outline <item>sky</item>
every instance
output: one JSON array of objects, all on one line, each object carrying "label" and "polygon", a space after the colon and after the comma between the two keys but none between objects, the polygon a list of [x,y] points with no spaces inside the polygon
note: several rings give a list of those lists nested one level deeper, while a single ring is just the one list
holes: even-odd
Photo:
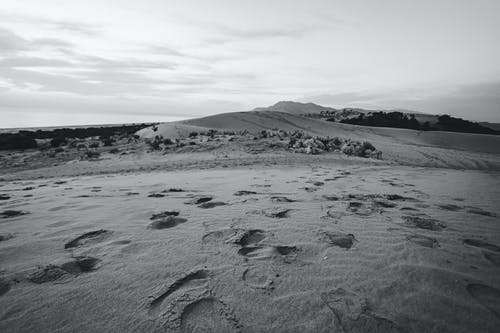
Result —
[{"label": "sky", "polygon": [[375,109],[405,109],[437,114],[448,114],[477,121],[500,122],[500,0],[382,0],[374,1],[344,0],[177,0],[0,0],[0,128],[115,123],[171,121],[225,112],[244,111],[286,100],[309,102],[336,107],[361,107]]}]

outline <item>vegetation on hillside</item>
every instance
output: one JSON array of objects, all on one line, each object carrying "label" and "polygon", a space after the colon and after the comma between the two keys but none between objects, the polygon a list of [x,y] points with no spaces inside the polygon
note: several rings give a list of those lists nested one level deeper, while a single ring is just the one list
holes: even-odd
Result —
[{"label": "vegetation on hillside", "polygon": [[[420,123],[411,113],[410,115],[400,112],[381,112],[374,112],[367,115],[361,114],[357,117],[348,119],[344,119],[339,122],[344,123],[364,126],[402,128],[426,131],[445,131],[482,134],[488,134],[499,135],[500,132],[473,122],[459,118],[452,117],[448,115],[439,116],[436,123],[431,125],[429,122]],[[335,121],[332,119],[325,119],[329,121]]]},{"label": "vegetation on hillside", "polygon": [[76,128],[60,128],[52,130],[35,130],[37,131],[21,130],[16,133],[0,133],[0,150],[13,150],[17,149],[22,150],[34,148],[38,147],[36,140],[40,140],[49,139],[51,147],[58,147],[67,144],[69,138],[76,139],[83,139],[91,137],[100,137],[103,141],[104,145],[108,146],[112,145],[112,136],[126,136],[131,135],[140,130],[152,124],[135,124],[133,125],[111,126]]}]

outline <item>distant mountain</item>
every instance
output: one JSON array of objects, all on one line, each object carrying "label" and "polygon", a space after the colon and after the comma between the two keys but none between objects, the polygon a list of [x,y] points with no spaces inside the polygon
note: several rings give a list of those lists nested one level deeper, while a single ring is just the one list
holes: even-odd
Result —
[{"label": "distant mountain", "polygon": [[296,115],[311,114],[318,114],[322,112],[335,112],[339,110],[330,107],[326,107],[312,103],[304,103],[289,101],[281,101],[269,107],[259,107],[254,109],[253,111],[273,111],[284,112]]}]

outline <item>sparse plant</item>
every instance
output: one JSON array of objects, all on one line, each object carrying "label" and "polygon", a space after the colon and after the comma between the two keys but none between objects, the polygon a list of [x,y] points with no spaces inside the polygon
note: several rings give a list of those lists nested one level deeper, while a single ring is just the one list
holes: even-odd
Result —
[{"label": "sparse plant", "polygon": [[213,139],[218,132],[216,131],[218,130],[213,129],[209,129],[208,133],[207,131],[208,136],[209,136]]},{"label": "sparse plant", "polygon": [[83,156],[88,159],[95,159],[99,158],[101,154],[99,152],[91,150],[89,150],[85,152]]},{"label": "sparse plant", "polygon": [[114,142],[115,142],[113,138],[109,137],[107,139],[106,137],[103,141],[103,145],[106,146],[112,146]]},{"label": "sparse plant", "polygon": [[64,137],[55,137],[50,141],[50,145],[55,148],[56,147],[58,147],[62,145],[66,145],[67,143],[67,139]]}]

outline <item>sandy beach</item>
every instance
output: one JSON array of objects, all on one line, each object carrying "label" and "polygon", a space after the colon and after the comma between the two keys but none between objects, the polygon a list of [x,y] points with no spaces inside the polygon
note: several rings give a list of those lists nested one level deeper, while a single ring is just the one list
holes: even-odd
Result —
[{"label": "sandy beach", "polygon": [[339,154],[311,155],[269,152],[258,155],[239,154],[229,149],[225,155],[213,152],[158,155],[150,154],[103,158],[98,161],[76,161],[30,170],[23,168],[2,175],[0,205],[2,212],[0,254],[1,269],[0,326],[1,331],[32,332],[87,332],[91,331],[124,332],[204,331],[229,332],[494,332],[500,323],[500,246],[499,202],[500,174],[499,170],[471,170],[400,165],[392,161],[345,157]]}]

